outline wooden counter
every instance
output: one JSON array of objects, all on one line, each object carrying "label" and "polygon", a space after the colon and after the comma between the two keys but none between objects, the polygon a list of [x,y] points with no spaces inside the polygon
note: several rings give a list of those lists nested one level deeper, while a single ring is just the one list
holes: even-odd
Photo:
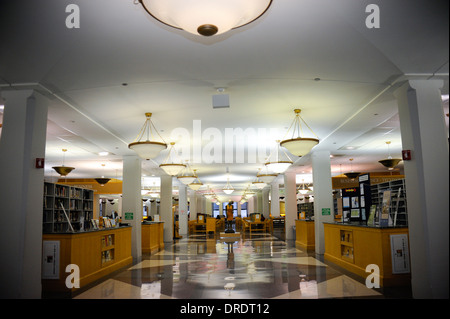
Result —
[{"label": "wooden counter", "polygon": [[159,251],[164,248],[164,222],[148,222],[142,224],[141,233],[141,238],[142,252],[151,254]]},{"label": "wooden counter", "polygon": [[[120,227],[100,230],[76,233],[61,233],[43,234],[43,264],[42,287],[43,293],[58,293],[71,295],[79,289],[77,288],[66,288],[66,279],[72,272],[66,272],[66,267],[71,264],[79,266],[79,283],[81,288],[115,271],[132,264],[131,247],[131,227]],[[59,267],[57,267],[58,263],[53,261],[59,261]],[[50,252],[48,247],[52,247]]]},{"label": "wooden counter", "polygon": [[[366,278],[370,273],[366,271],[366,267],[371,264],[378,265],[380,272],[380,286],[394,286],[405,285],[410,282],[410,273],[393,273],[392,257],[391,252],[391,235],[404,235],[408,236],[408,227],[387,227],[383,228],[335,223],[324,223],[325,251],[324,257],[325,259],[354,273],[361,277]],[[409,250],[403,253],[405,257],[405,264],[409,265]],[[408,248],[410,243],[406,243]]]},{"label": "wooden counter", "polygon": [[315,225],[314,221],[308,220],[296,220],[296,245],[298,245],[304,248],[309,249],[315,249]]}]

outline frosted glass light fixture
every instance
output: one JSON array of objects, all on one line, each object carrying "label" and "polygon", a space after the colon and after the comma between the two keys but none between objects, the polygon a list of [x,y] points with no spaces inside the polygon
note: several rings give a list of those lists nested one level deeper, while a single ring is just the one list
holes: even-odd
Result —
[{"label": "frosted glass light fixture", "polygon": [[254,21],[260,17],[267,11],[273,0],[210,0],[206,1],[202,0],[139,0],[146,11],[155,19],[171,27],[184,30],[195,35],[210,36],[221,34],[233,29],[246,25]]},{"label": "frosted glass light fixture", "polygon": [[[284,173],[284,171],[286,171],[289,166],[293,164],[293,162],[289,157],[283,150],[281,154],[280,153],[281,149],[280,148],[280,142],[281,141],[277,140],[277,150],[275,154],[275,158],[271,160],[272,154],[269,157],[268,162],[265,163],[265,166],[270,170],[278,174]],[[284,154],[284,157],[281,156]]]},{"label": "frosted glass light fixture", "polygon": [[263,182],[267,184],[273,183],[271,182],[279,175],[277,174],[272,174],[268,172],[267,165],[266,167],[266,171],[265,173],[261,173],[261,169],[257,175],[257,179],[258,178]]},{"label": "frosted glass light fixture", "polygon": [[[171,154],[174,149],[175,142],[171,142],[170,144],[171,146],[168,155],[162,164],[158,166],[165,171],[168,175],[175,176],[179,174],[186,166],[185,164],[179,163],[174,162],[171,158]],[[171,162],[168,161],[171,160]]]},{"label": "frosted glass light fixture", "polygon": [[187,160],[186,161],[185,167],[186,166],[182,172],[184,172],[179,176],[177,177],[179,181],[181,181],[184,185],[188,185],[192,183],[196,178],[196,177],[191,168]]},{"label": "frosted glass light fixture", "polygon": [[[130,143],[128,147],[136,152],[140,158],[148,160],[157,157],[161,151],[167,148],[167,144],[163,142],[159,142],[150,140],[153,136],[153,129],[162,140],[162,137],[160,136],[151,120],[152,113],[145,113],[146,120],[137,137],[134,142]],[[147,140],[142,140],[145,136]]]},{"label": "frosted glass light fixture", "polygon": [[291,138],[281,141],[280,145],[288,149],[289,152],[294,155],[300,157],[305,155],[311,151],[311,149],[319,143],[319,139],[310,137],[303,137],[303,130],[301,124],[302,121],[315,136],[315,134],[308,125],[303,119],[300,115],[301,111],[300,109],[294,109],[295,117],[292,123],[286,134],[287,135],[292,127],[292,134]]},{"label": "frosted glass light fixture", "polygon": [[229,172],[227,167],[227,182],[226,186],[222,189],[224,193],[228,194],[229,195],[234,192],[234,188],[232,186],[229,181]]},{"label": "frosted glass light fixture", "polygon": [[194,169],[195,180],[191,183],[190,182],[189,187],[195,191],[196,191],[202,187],[203,185],[203,184],[199,179],[196,173],[196,170]]}]

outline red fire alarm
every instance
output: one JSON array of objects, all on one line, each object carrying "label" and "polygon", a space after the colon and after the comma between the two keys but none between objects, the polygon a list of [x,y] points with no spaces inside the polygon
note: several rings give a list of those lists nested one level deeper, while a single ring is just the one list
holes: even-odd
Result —
[{"label": "red fire alarm", "polygon": [[44,158],[36,158],[35,164],[35,168],[40,169],[44,168]]},{"label": "red fire alarm", "polygon": [[411,160],[411,150],[402,150],[402,158],[404,161],[407,160]]}]

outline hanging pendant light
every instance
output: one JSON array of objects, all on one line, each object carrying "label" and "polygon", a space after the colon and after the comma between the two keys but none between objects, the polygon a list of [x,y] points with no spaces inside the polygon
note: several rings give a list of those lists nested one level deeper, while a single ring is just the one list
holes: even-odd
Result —
[{"label": "hanging pendant light", "polygon": [[267,184],[268,184],[272,183],[274,179],[279,175],[274,173],[272,174],[271,175],[268,171],[267,166],[266,165],[266,172],[263,174],[261,174],[261,169],[257,175],[257,179],[258,178],[263,182]]},{"label": "hanging pendant light", "polygon": [[208,184],[207,189],[208,190],[204,193],[203,194],[204,197],[208,199],[213,199],[215,197],[215,193],[214,192],[210,187]]},{"label": "hanging pendant light", "polygon": [[[319,143],[319,138],[310,138],[302,137],[303,133],[301,122],[303,122],[313,134],[317,137],[313,131],[303,119],[300,115],[301,111],[300,109],[294,109],[295,117],[292,123],[286,134],[286,136],[293,127],[292,138],[281,141],[280,145],[288,149],[289,152],[294,155],[300,157],[305,155],[309,153],[313,147]],[[294,137],[296,133],[297,133],[297,137]]]},{"label": "hanging pendant light", "polygon": [[190,182],[189,187],[195,191],[196,191],[202,187],[203,185],[203,184],[199,179],[196,173],[196,170],[194,169],[195,180],[191,183]]},{"label": "hanging pendant light", "polygon": [[171,27],[184,30],[195,35],[208,36],[217,35],[253,22],[265,13],[271,5],[272,0],[210,0],[206,1],[200,0],[139,0],[146,11],[155,19]]},{"label": "hanging pendant light", "polygon": [[234,188],[232,186],[229,181],[229,170],[227,166],[227,182],[226,186],[222,189],[224,193],[225,193],[229,195],[234,192]]},{"label": "hanging pendant light", "polygon": [[397,159],[392,158],[390,151],[390,147],[389,147],[391,143],[390,141],[386,141],[386,143],[388,147],[388,158],[383,160],[380,160],[379,163],[380,163],[387,168],[389,169],[387,170],[393,170],[395,166],[399,164],[399,163],[402,159],[397,158]]},{"label": "hanging pendant light", "polygon": [[[110,180],[110,178],[106,178],[103,176],[100,178],[95,178],[96,181],[102,186],[103,186],[109,182]],[[101,166],[103,167],[103,171],[105,167],[105,164],[101,164]]]},{"label": "hanging pendant light", "polygon": [[70,167],[64,166],[65,156],[66,151],[67,153],[67,149],[62,149],[63,153],[63,161],[61,166],[58,166],[52,167],[56,172],[62,176],[67,176],[71,171],[75,169],[74,167]]},{"label": "hanging pendant light", "polygon": [[271,156],[272,158],[272,153],[269,157],[268,160],[265,164],[266,167],[270,170],[278,174],[280,174],[287,170],[288,167],[293,164],[293,162],[289,157],[284,150],[282,150],[285,157],[284,159],[280,159],[280,142],[281,141],[277,140],[277,149],[275,155],[276,155],[275,159],[272,160],[274,161],[270,161]]},{"label": "hanging pendant light", "polygon": [[352,179],[352,180],[359,176],[362,173],[358,172],[354,172],[352,167],[352,163],[353,159],[354,158],[349,159],[351,163],[351,172],[345,173],[344,174],[347,178]]},{"label": "hanging pendant light", "polygon": [[185,167],[186,169],[186,165],[179,163],[172,162],[168,162],[170,158],[171,153],[175,144],[176,143],[172,142],[170,144],[171,146],[168,155],[163,164],[160,164],[159,167],[163,169],[168,175],[175,176],[179,174]]},{"label": "hanging pendant light", "polygon": [[299,193],[303,195],[307,194],[307,193],[312,190],[308,187],[305,188],[305,185],[304,180],[302,180],[303,184],[302,182],[302,187],[298,189]]},{"label": "hanging pendant light", "polygon": [[[167,144],[163,142],[151,141],[150,138],[153,138],[153,128],[158,135],[162,139],[151,120],[152,113],[145,113],[146,120],[142,128],[134,142],[130,143],[128,147],[133,150],[137,153],[139,157],[146,160],[154,158],[158,156],[161,151],[167,148]],[[141,141],[145,134],[146,136],[146,141]]]},{"label": "hanging pendant light", "polygon": [[[258,174],[256,178],[252,183],[252,187],[254,187],[258,189],[263,189],[267,184],[259,179]],[[259,174],[261,170],[259,167]]]},{"label": "hanging pendant light", "polygon": [[186,162],[186,166],[183,170],[183,174],[177,177],[179,181],[181,181],[184,185],[188,185],[192,183],[196,178],[196,177],[193,172],[189,165],[187,159]]}]

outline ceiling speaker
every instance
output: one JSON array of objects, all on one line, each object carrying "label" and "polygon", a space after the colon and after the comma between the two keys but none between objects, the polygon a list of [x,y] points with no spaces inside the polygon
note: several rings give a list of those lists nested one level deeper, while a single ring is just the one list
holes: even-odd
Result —
[{"label": "ceiling speaker", "polygon": [[213,108],[229,108],[230,106],[229,99],[229,95],[227,94],[218,94],[212,96]]}]

